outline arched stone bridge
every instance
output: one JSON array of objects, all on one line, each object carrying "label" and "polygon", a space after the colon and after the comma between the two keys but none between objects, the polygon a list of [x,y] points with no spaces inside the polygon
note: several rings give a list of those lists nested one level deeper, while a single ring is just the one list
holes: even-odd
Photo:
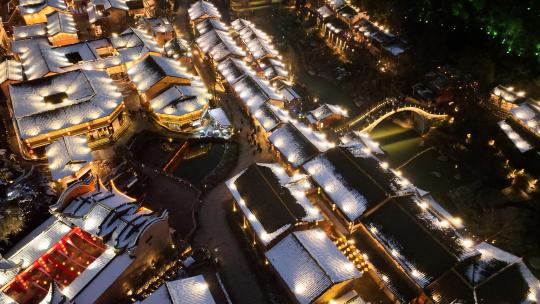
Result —
[{"label": "arched stone bridge", "polygon": [[443,120],[449,117],[446,113],[434,107],[423,105],[411,98],[408,98],[400,100],[393,98],[388,98],[369,109],[365,112],[353,118],[343,125],[337,128],[336,131],[341,132],[346,132],[351,130],[366,132],[370,131],[381,122],[387,118],[399,112],[410,111],[419,114],[428,119],[436,119]]}]

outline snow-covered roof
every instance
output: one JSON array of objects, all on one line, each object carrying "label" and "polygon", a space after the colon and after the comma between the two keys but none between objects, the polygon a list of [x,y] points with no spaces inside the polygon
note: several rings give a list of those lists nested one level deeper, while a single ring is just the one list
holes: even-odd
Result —
[{"label": "snow-covered roof", "polygon": [[75,24],[75,22],[72,13],[60,12],[54,12],[54,13],[47,15],[47,35],[52,36],[61,33],[73,34],[77,34],[77,30]]},{"label": "snow-covered roof", "polygon": [[246,27],[251,26],[253,23],[248,20],[242,18],[238,18],[231,22],[231,26],[233,27],[235,31],[239,31]]},{"label": "snow-covered roof", "polygon": [[265,41],[270,42],[271,40],[270,36],[263,31],[255,27],[255,25],[250,21],[243,19],[237,19],[231,23],[231,24],[237,33],[243,41],[248,41],[252,39],[257,38],[261,39]]},{"label": "snow-covered roof", "polygon": [[396,38],[385,44],[384,44],[383,48],[394,56],[398,56],[402,54],[407,51],[410,47],[409,46],[406,42],[399,38]]},{"label": "snow-covered roof", "polygon": [[365,132],[354,131],[344,135],[340,139],[342,146],[346,147],[347,149],[351,151],[355,150],[364,154],[370,154],[372,153],[376,155],[381,155],[381,156],[385,154],[383,150],[380,147],[379,143],[375,141]]},{"label": "snow-covered roof", "polygon": [[179,61],[161,56],[150,55],[130,68],[127,72],[137,88],[139,92],[145,92],[162,79],[166,77],[172,77],[190,80],[194,77],[188,73],[186,68],[181,65]]},{"label": "snow-covered roof", "polygon": [[[20,264],[23,269],[30,265],[44,253],[49,250],[50,246],[56,243],[69,232],[71,231],[71,227],[60,221],[59,221],[52,217],[42,225],[38,226],[31,234],[32,238],[28,239],[28,242],[25,242],[21,248],[5,256],[5,259],[17,264]],[[8,273],[0,272],[0,286],[2,286],[13,278],[17,273]]]},{"label": "snow-covered roof", "polygon": [[238,32],[240,39],[255,60],[260,60],[263,58],[268,56],[274,58],[279,56],[279,52],[273,47],[271,38],[264,32],[256,28],[251,22],[244,19],[238,19],[232,22],[233,28]]},{"label": "snow-covered roof", "polygon": [[244,61],[236,58],[227,58],[219,63],[217,67],[220,73],[226,80],[230,85],[234,85],[238,80],[242,79],[244,75],[249,74],[255,76],[255,72],[249,67],[248,67]]},{"label": "snow-covered roof", "polygon": [[194,21],[197,19],[217,18],[216,19],[222,18],[221,17],[219,10],[215,7],[213,3],[204,0],[200,0],[190,5],[188,12],[190,20]]},{"label": "snow-covered roof", "polygon": [[303,304],[312,303],[331,287],[335,284],[343,282],[361,277],[361,273],[356,268],[337,248],[324,232],[320,229],[293,232],[278,243],[266,253],[266,257],[294,295],[299,303]]},{"label": "snow-covered roof", "polygon": [[100,55],[97,49],[105,47],[111,47],[112,45],[108,39],[97,39],[56,47],[52,47],[43,41],[32,39],[33,43],[28,43],[24,46],[30,53],[21,53],[23,47],[19,47],[18,51],[21,55],[25,72],[29,79],[34,79],[39,78],[51,72],[58,73],[81,68],[81,69],[92,70],[103,69],[123,64],[137,59],[145,54],[146,47],[136,47],[119,50],[118,55],[113,55],[103,58]]},{"label": "snow-covered roof", "polygon": [[[92,184],[93,178],[74,182],[60,196],[58,202],[50,208],[52,216],[39,226],[16,245],[14,250],[5,257],[11,264],[20,263],[27,275],[36,270],[32,265],[37,265],[37,258],[47,259],[44,255],[49,254],[53,255],[52,251],[58,251],[63,246],[85,250],[73,245],[74,238],[83,242],[85,246],[91,246],[95,250],[84,254],[92,257],[84,263],[73,262],[72,266],[76,266],[80,270],[74,277],[70,277],[70,281],[60,281],[57,276],[52,281],[60,282],[62,286],[61,295],[66,297],[68,302],[87,303],[92,302],[122,275],[131,266],[135,259],[129,251],[136,247],[140,236],[146,230],[155,222],[166,220],[167,212],[159,216],[144,208],[139,208],[137,201],[120,192],[111,183],[111,188],[107,188],[99,182]],[[0,271],[0,288],[14,277],[6,277],[7,272]],[[50,290],[45,296],[45,300],[59,298],[60,294],[55,295],[59,290],[53,286],[52,295]],[[52,273],[46,265],[41,272]],[[6,299],[6,294],[0,294],[0,300]],[[70,198],[72,194],[83,192],[74,198]],[[66,256],[66,262],[72,262],[70,258]],[[95,188],[88,190],[88,186]],[[101,242],[106,239],[106,243]]]},{"label": "snow-covered roof", "polygon": [[182,116],[189,113],[203,109],[208,106],[209,98],[209,94],[203,84],[196,85],[194,81],[191,85],[174,85],[149,101],[150,106],[155,113],[178,116]]},{"label": "snow-covered roof", "polygon": [[106,72],[100,71],[76,70],[73,71],[11,85],[10,89],[11,101],[18,130],[22,139],[28,138],[91,121],[111,114],[122,102],[123,98]]},{"label": "snow-covered roof", "polygon": [[110,247],[99,257],[80,275],[75,279],[69,287],[62,291],[68,298],[73,299],[75,303],[90,303],[96,300],[96,294],[100,294],[104,291],[119,279],[126,269],[133,266],[132,265],[134,258],[130,256],[129,252],[117,253]]},{"label": "snow-covered roof", "polygon": [[191,48],[186,40],[176,37],[166,42],[164,46],[164,50],[167,56],[170,57],[175,58],[175,56],[184,56],[191,57]]},{"label": "snow-covered roof", "polygon": [[160,18],[156,17],[151,18],[145,17],[144,16],[139,19],[139,21],[143,27],[149,27],[150,30],[155,33],[171,33],[174,31],[173,27],[171,23],[167,18],[163,17]]},{"label": "snow-covered roof", "polygon": [[336,9],[342,7],[344,4],[345,6],[345,0],[326,0],[327,3],[331,8]]},{"label": "snow-covered roof", "polygon": [[90,23],[95,23],[99,19],[103,18],[108,15],[103,13],[112,8],[124,11],[129,11],[128,0],[89,0],[86,8]]},{"label": "snow-covered roof", "polygon": [[[525,297],[524,303],[536,303],[540,302],[540,283],[539,281],[526,265],[522,259],[515,256],[508,252],[484,242],[477,244],[475,249],[481,253],[481,257],[476,266],[475,276],[474,280],[480,284],[486,279],[489,279],[485,276],[489,273],[489,269],[494,270],[490,265],[492,265],[498,261],[510,264],[518,265],[519,271],[522,277],[528,285],[528,292],[522,296]],[[465,272],[469,280],[475,284],[473,281],[473,266],[470,266]],[[485,270],[485,272],[481,271],[478,269]]]},{"label": "snow-covered roof", "polygon": [[503,99],[507,102],[513,103],[517,103],[525,98],[525,92],[515,90],[514,87],[507,87],[502,85],[498,85],[493,89],[492,93],[497,96]]},{"label": "snow-covered roof", "polygon": [[224,127],[228,127],[232,126],[232,125],[224,110],[220,107],[216,108],[214,108],[209,110],[209,114],[213,121],[218,125]]},{"label": "snow-covered roof", "polygon": [[26,39],[36,37],[46,37],[47,35],[47,24],[43,23],[39,23],[35,24],[29,25],[14,26],[13,29],[13,39],[16,40]]},{"label": "snow-covered roof", "polygon": [[269,100],[274,100],[278,101],[282,100],[282,96],[275,91],[266,80],[261,80],[258,76],[247,74],[242,78],[232,85],[235,91],[245,105],[252,113],[258,109],[261,105]]},{"label": "snow-covered roof", "polygon": [[[51,49],[51,46],[46,38],[36,38],[32,39],[18,40],[12,42],[12,50],[15,54],[19,54],[24,69],[24,73],[29,80],[36,79],[53,72],[58,73],[63,71],[56,65],[50,65],[45,58],[45,52]],[[56,63],[56,61],[50,60]]]},{"label": "snow-covered roof", "polygon": [[107,245],[120,249],[131,249],[137,246],[138,238],[148,227],[154,223],[165,219],[168,213],[166,211],[159,215],[145,208],[140,209],[137,201],[121,192],[112,185],[108,188],[101,184],[101,181],[97,181],[94,189],[77,197],[65,205],[63,201],[59,200],[59,202],[49,208],[65,221],[84,230],[89,233],[103,238],[108,237]]},{"label": "snow-covered roof", "polygon": [[522,103],[517,107],[510,110],[510,111],[514,119],[518,121],[529,129],[536,136],[540,137],[540,106],[538,103],[531,101],[526,101]]},{"label": "snow-covered roof", "polygon": [[324,152],[330,148],[331,148],[335,145],[326,140],[326,136],[322,133],[316,131],[302,123],[295,120],[290,120],[289,123],[284,124],[276,129],[269,137],[269,141],[277,148],[284,158],[295,168],[300,166],[312,158],[320,152]]},{"label": "snow-covered roof", "polygon": [[[93,23],[102,18],[103,16],[103,12],[113,8],[125,11],[130,10],[127,4],[127,0],[89,0],[87,7],[87,12],[89,19],[89,23]],[[103,11],[97,9],[99,5],[103,7]]]},{"label": "snow-covered roof", "polygon": [[301,98],[295,90],[288,86],[284,86],[280,91],[280,92],[284,97],[285,100],[289,102],[296,100]]},{"label": "snow-covered roof", "polygon": [[474,247],[481,253],[480,258],[472,261],[466,265],[460,267],[455,271],[449,272],[427,288],[427,294],[432,298],[434,303],[440,304],[451,303],[528,303],[532,304],[540,302],[540,283],[521,259],[490,244],[483,242]]},{"label": "snow-covered roof", "polygon": [[[80,292],[86,289],[92,290],[92,281],[101,275],[101,271],[113,269],[117,273],[116,276],[119,276],[129,265],[132,260],[127,252],[119,255],[118,256],[113,247],[109,247],[99,256],[79,275],[67,287],[62,290],[63,295],[70,299],[76,298],[76,301],[74,302],[86,302],[82,299],[77,298]],[[112,261],[117,262],[121,260],[125,261],[120,268],[112,263]],[[95,292],[99,290],[93,290],[95,297]],[[114,278],[112,275],[109,279]]]},{"label": "snow-covered roof", "polygon": [[346,217],[350,221],[355,221],[365,212],[391,195],[401,192],[412,191],[410,182],[397,176],[382,163],[367,151],[357,150],[358,147],[345,145],[329,150],[325,153],[317,156],[303,165],[304,168],[332,201]]},{"label": "snow-covered roof", "polygon": [[472,241],[463,237],[457,233],[449,222],[437,216],[423,201],[412,196],[404,196],[387,201],[363,219],[364,223],[372,235],[400,265],[407,273],[410,278],[423,288],[427,286],[460,262],[479,255],[479,252],[472,247]]},{"label": "snow-covered roof", "polygon": [[219,62],[231,55],[241,57],[245,56],[245,52],[238,46],[228,32],[213,29],[200,36],[196,40],[196,42],[204,54],[207,54],[211,57],[217,62]]},{"label": "snow-covered roof", "polygon": [[334,13],[327,5],[323,5],[323,6],[317,9],[318,14],[322,16],[321,17],[325,19],[326,18],[327,18],[331,16],[335,14]]},{"label": "snow-covered roof", "polygon": [[534,148],[533,147],[526,139],[525,139],[520,135],[516,131],[512,126],[505,121],[504,120],[499,122],[498,123],[498,124],[501,129],[512,142],[518,150],[522,153],[524,153]]},{"label": "snow-covered roof", "polygon": [[263,244],[267,245],[281,234],[301,221],[306,222],[315,222],[323,220],[322,214],[306,196],[305,191],[312,187],[307,176],[300,174],[290,177],[280,165],[274,163],[270,164],[256,163],[229,180],[225,183],[239,206],[241,211],[249,221],[251,226]]},{"label": "snow-covered roof", "polygon": [[217,30],[227,32],[229,31],[228,26],[224,24],[221,20],[217,19],[205,19],[205,20],[199,23],[195,26],[199,35],[202,35],[212,30]]},{"label": "snow-covered roof", "polygon": [[162,285],[148,297],[140,303],[144,304],[215,304],[215,301],[211,293],[207,283],[202,275],[172,281],[168,281]]},{"label": "snow-covered roof", "polygon": [[269,103],[265,103],[257,109],[253,114],[253,116],[265,130],[267,132],[273,131],[276,127],[282,123],[287,123],[291,118],[289,114],[288,110],[283,109]]},{"label": "snow-covered roof", "polygon": [[17,81],[23,81],[22,67],[21,63],[17,61],[13,60],[5,60],[1,62],[0,63],[0,84],[3,83],[8,80]]},{"label": "snow-covered roof", "polygon": [[143,47],[147,52],[162,53],[164,49],[159,46],[152,36],[151,36],[143,30],[135,28],[128,28],[123,32],[119,35],[110,37],[110,40],[114,48],[115,48],[119,51],[122,49],[129,49],[137,47]]},{"label": "snow-covered roof", "polygon": [[[281,61],[274,57],[268,57],[255,62],[255,65],[261,70],[263,74],[265,79],[270,80],[277,78],[288,79],[288,72],[286,69],[285,64]],[[294,96],[287,96],[288,100],[294,99]],[[286,93],[290,95],[289,92]]]},{"label": "snow-covered roof", "polygon": [[323,120],[332,115],[337,115],[345,117],[348,117],[348,114],[346,110],[341,107],[337,105],[334,105],[325,103],[313,110],[312,110],[307,113],[307,118],[310,123],[313,124]]},{"label": "snow-covered roof", "polygon": [[19,1],[19,8],[21,15],[26,15],[40,12],[40,11],[49,6],[56,9],[61,10],[66,10],[67,8],[66,4],[64,0],[27,0],[23,1]]},{"label": "snow-covered roof", "polygon": [[86,136],[66,136],[58,139],[46,147],[46,153],[48,160],[49,166],[53,180],[58,180],[68,176],[71,176],[76,173],[82,168],[88,164],[93,160],[90,149],[88,146]]},{"label": "snow-covered roof", "polygon": [[13,40],[11,43],[11,51],[15,54],[21,55],[23,53],[28,52],[29,48],[30,48],[37,44],[49,45],[50,46],[48,39],[44,37],[35,37],[37,38],[18,40]]},{"label": "snow-covered roof", "polygon": [[244,41],[249,51],[252,55],[255,60],[259,60],[264,57],[267,56],[277,57],[279,54],[277,50],[275,49],[271,43],[262,39],[258,38],[255,38],[250,40]]}]

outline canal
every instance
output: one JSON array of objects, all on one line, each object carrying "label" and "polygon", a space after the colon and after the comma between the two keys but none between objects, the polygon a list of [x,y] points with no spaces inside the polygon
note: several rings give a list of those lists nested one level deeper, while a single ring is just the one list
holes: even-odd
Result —
[{"label": "canal", "polygon": [[384,121],[374,128],[370,134],[373,139],[379,143],[386,154],[386,159],[392,168],[399,169],[405,177],[418,187],[431,193],[435,199],[450,211],[457,211],[448,198],[449,192],[461,186],[471,183],[471,175],[464,172],[465,169],[438,152],[432,146],[426,145],[421,135],[412,129],[404,127],[389,119]]}]

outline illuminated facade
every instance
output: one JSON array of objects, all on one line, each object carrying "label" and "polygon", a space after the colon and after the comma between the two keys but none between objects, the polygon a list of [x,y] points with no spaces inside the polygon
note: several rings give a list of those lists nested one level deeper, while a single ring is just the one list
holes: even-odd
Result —
[{"label": "illuminated facade", "polygon": [[226,182],[226,184],[234,199],[233,204],[233,210],[237,215],[240,226],[258,248],[263,252],[270,248],[291,231],[306,229],[317,225],[324,220],[321,212],[314,205],[306,194],[312,185],[306,175],[300,174],[290,177],[279,164],[269,164],[257,163],[249,167]]},{"label": "illuminated facade", "polygon": [[25,0],[19,2],[19,10],[27,25],[30,25],[38,23],[47,23],[47,15],[59,11],[66,11],[68,8],[64,0]]},{"label": "illuminated facade", "polygon": [[129,120],[124,110],[125,106],[121,95],[106,72],[100,71],[76,70],[16,84],[10,85],[11,104],[15,128],[22,147],[22,151],[32,156],[36,155],[35,149],[46,146],[56,139],[63,136],[78,135],[86,135],[91,148],[107,143],[114,142],[129,127]]},{"label": "illuminated facade", "polygon": [[125,284],[134,273],[143,267],[151,265],[161,252],[171,244],[167,211],[159,214],[140,206],[140,202],[118,191],[112,183],[110,189],[91,177],[83,181],[77,182],[69,186],[50,209],[52,216],[25,238],[0,260],[0,303],[37,303],[43,300],[51,302],[51,297],[77,303],[109,303],[123,299],[127,292]]},{"label": "illuminated facade", "polygon": [[173,27],[171,23],[168,19],[163,17],[159,18],[153,18],[141,17],[138,22],[138,27],[144,29],[148,32],[150,32],[153,38],[157,43],[160,47],[164,47],[164,45],[174,37],[174,31]]},{"label": "illuminated facade", "polygon": [[47,32],[48,38],[50,42],[53,46],[59,46],[63,45],[76,43],[79,41],[74,19],[72,13],[55,12],[47,15]]},{"label": "illuminated facade", "polygon": [[149,56],[133,66],[128,72],[139,93],[142,98],[142,104],[147,107],[155,121],[162,126],[172,131],[179,132],[190,132],[202,126],[203,122],[202,120],[208,109],[210,95],[206,89],[198,76],[193,75],[175,59],[157,56]]},{"label": "illuminated facade", "polygon": [[49,165],[48,164],[52,180],[59,182],[63,187],[82,178],[91,171],[92,163],[93,158],[86,137],[80,135],[78,136],[68,136],[59,138],[46,147],[46,154]]}]

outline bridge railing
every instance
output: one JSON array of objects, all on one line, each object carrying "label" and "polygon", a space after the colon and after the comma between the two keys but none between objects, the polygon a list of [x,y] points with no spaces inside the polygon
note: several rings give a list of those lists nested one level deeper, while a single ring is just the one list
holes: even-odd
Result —
[{"label": "bridge railing", "polygon": [[419,101],[411,98],[407,98],[399,100],[394,98],[388,98],[372,107],[363,113],[357,116],[343,125],[334,130],[342,133],[352,129],[363,129],[377,121],[382,117],[401,111],[409,109],[413,109],[418,110],[416,112],[427,115],[434,116],[443,118],[448,115],[444,111],[434,106],[421,104]]}]

